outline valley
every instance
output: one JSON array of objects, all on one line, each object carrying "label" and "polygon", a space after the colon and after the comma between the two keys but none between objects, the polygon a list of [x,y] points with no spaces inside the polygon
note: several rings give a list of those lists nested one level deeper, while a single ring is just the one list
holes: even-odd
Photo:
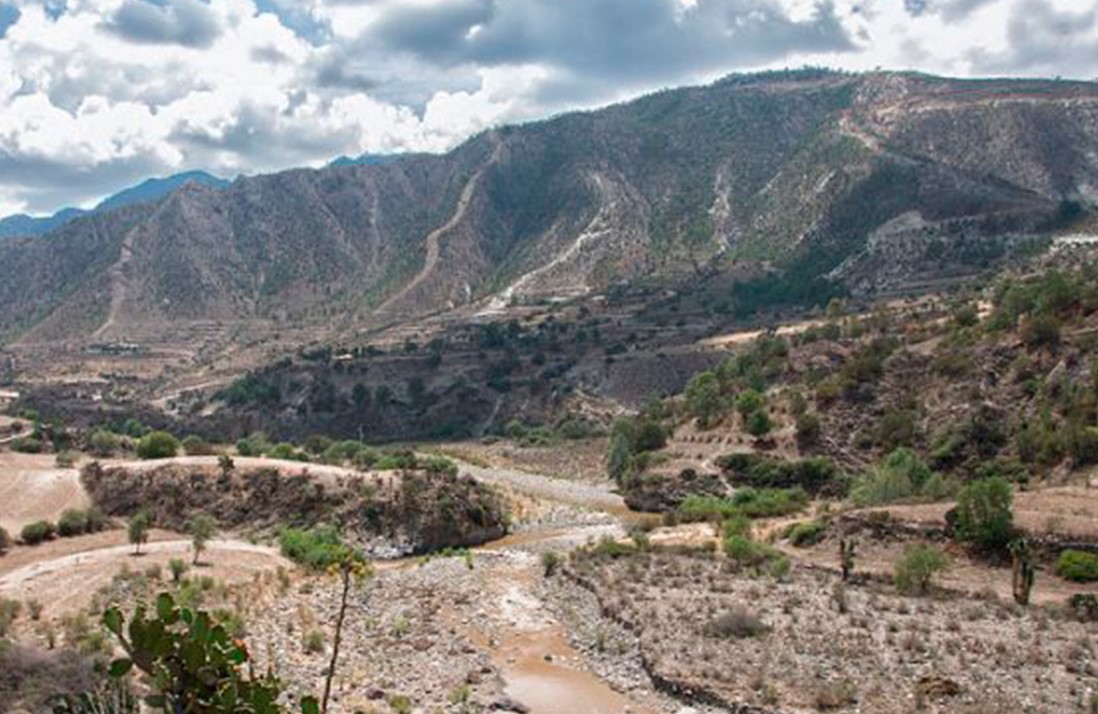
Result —
[{"label": "valley", "polygon": [[601,109],[486,131],[448,152],[243,177],[229,184],[183,183],[153,200],[88,212],[43,235],[5,238],[0,258],[0,712],[82,712],[79,703],[214,688],[259,698],[270,712],[401,714],[672,714],[1098,712],[1098,256],[1094,196],[1098,89],[1091,82],[946,79],[911,73],[805,70],[737,76]]}]

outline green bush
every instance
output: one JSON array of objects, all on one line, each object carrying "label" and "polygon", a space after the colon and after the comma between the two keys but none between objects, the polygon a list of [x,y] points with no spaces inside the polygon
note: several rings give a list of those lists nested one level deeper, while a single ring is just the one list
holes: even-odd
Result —
[{"label": "green bush", "polygon": [[86,512],[73,509],[68,509],[62,513],[57,525],[57,531],[60,536],[65,537],[69,537],[81,535],[88,531],[88,517]]},{"label": "green bush", "polygon": [[740,567],[766,573],[776,577],[783,577],[789,572],[790,566],[788,558],[779,550],[767,544],[759,543],[741,535],[732,535],[724,539],[724,551],[727,557]]},{"label": "green bush", "polygon": [[802,449],[810,448],[819,444],[822,430],[821,421],[818,415],[810,413],[804,413],[797,417],[795,428],[798,446]]},{"label": "green bush", "polygon": [[930,477],[932,473],[927,465],[912,451],[906,448],[898,448],[888,455],[882,463],[859,478],[851,491],[851,499],[859,506],[873,506],[891,503],[916,496]]},{"label": "green bush", "polygon": [[12,540],[10,534],[2,527],[0,527],[0,555],[5,554],[10,548],[12,544]]},{"label": "green bush", "polygon": [[958,494],[956,512],[956,534],[960,541],[970,543],[988,551],[999,551],[1005,549],[1014,536],[1012,504],[1012,489],[1007,481],[998,477],[968,483]]},{"label": "green bush", "polygon": [[699,428],[706,429],[710,427],[723,408],[724,402],[719,381],[716,374],[711,371],[704,371],[694,376],[687,385],[684,395],[688,413],[697,419]]},{"label": "green bush", "polygon": [[23,543],[27,545],[36,545],[51,539],[55,536],[56,530],[54,524],[44,520],[25,525],[21,531],[20,536]]},{"label": "green bush", "polygon": [[273,459],[288,460],[306,462],[310,461],[308,455],[304,452],[299,450],[291,443],[284,442],[276,445],[267,452],[268,456]]},{"label": "green bush", "polygon": [[716,462],[728,480],[735,485],[759,488],[789,488],[800,487],[810,494],[836,496],[845,495],[848,488],[848,478],[827,458],[813,458],[794,461],[787,461],[752,453],[736,453],[719,457]]},{"label": "green bush", "polygon": [[120,441],[117,435],[104,429],[99,429],[90,436],[88,442],[88,448],[94,456],[102,458],[113,456],[120,449]]},{"label": "green bush", "polygon": [[898,590],[906,594],[926,594],[935,576],[948,570],[952,564],[951,559],[937,547],[924,544],[915,544],[907,547],[901,557],[894,565],[894,582]]},{"label": "green bush", "polygon": [[712,496],[705,496],[693,494],[686,498],[677,510],[677,520],[682,523],[701,522],[721,522],[738,515],[742,515],[740,509],[729,499]]},{"label": "green bush", "polygon": [[745,430],[751,435],[758,438],[768,435],[772,429],[772,422],[765,410],[761,409],[753,412],[745,418]]},{"label": "green bush", "polygon": [[139,439],[136,451],[137,455],[140,459],[162,459],[175,457],[179,448],[179,442],[170,434],[163,431],[155,431]]},{"label": "green bush", "polygon": [[284,528],[279,535],[279,543],[283,555],[292,560],[314,571],[322,571],[332,565],[357,556],[353,548],[344,544],[335,528],[322,526],[307,530],[291,528]]},{"label": "green bush", "polygon": [[802,489],[798,487],[789,489],[762,489],[748,488],[738,489],[731,500],[734,507],[745,515],[751,518],[767,518],[788,515],[803,510],[808,504],[808,494]]},{"label": "green bush", "polygon": [[189,435],[181,441],[181,446],[185,454],[191,456],[201,456],[212,455],[214,451],[211,445],[201,438],[195,435]]},{"label": "green bush", "polygon": [[826,533],[828,523],[819,519],[814,521],[802,522],[794,524],[788,529],[788,537],[792,545],[799,547],[807,547],[819,543],[823,538]]},{"label": "green bush", "polygon": [[1098,555],[1076,550],[1067,550],[1061,553],[1056,565],[1056,573],[1065,579],[1077,582],[1091,582],[1098,581]]},{"label": "green bush", "polygon": [[32,436],[30,437],[20,437],[10,442],[10,446],[11,450],[19,453],[36,454],[42,453],[44,448],[42,441]]}]

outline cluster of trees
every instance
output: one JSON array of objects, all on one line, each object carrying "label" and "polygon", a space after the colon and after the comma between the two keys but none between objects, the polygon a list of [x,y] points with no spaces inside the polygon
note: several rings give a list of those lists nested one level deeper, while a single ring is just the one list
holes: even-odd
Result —
[{"label": "cluster of trees", "polygon": [[649,462],[651,453],[665,447],[668,437],[668,430],[653,414],[643,413],[638,416],[619,419],[614,422],[611,428],[607,460],[607,471],[610,478],[620,485],[627,484],[633,477],[643,473]]}]

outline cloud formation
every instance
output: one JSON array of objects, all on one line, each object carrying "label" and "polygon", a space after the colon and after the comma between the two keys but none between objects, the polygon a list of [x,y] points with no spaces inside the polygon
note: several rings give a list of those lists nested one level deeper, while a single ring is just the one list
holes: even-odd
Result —
[{"label": "cloud formation", "polygon": [[711,80],[725,73],[812,63],[853,69],[896,68],[951,74],[1058,75],[1088,78],[1098,75],[1098,17],[1092,4],[1071,0],[65,0],[0,0],[0,215],[17,210],[50,211],[63,204],[86,204],[141,178],[199,168],[229,176],[325,162],[340,154],[445,150],[487,126],[617,101],[663,87]]}]

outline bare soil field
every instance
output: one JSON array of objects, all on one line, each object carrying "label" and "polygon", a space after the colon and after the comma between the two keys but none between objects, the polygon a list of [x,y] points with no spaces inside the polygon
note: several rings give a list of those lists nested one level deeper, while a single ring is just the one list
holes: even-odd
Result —
[{"label": "bare soil field", "polygon": [[79,481],[79,471],[74,468],[55,468],[53,455],[40,455],[0,452],[0,525],[14,536],[26,524],[40,520],[55,520],[65,510],[71,508],[87,508],[90,502]]},{"label": "bare soil field", "polygon": [[[135,555],[133,546],[127,544],[124,530],[109,533],[118,544],[89,548],[90,543],[79,543],[83,538],[66,539],[58,542],[71,547],[72,551],[65,555],[50,554],[46,548],[23,548],[15,554],[34,561],[20,567],[8,562],[8,557],[0,560],[0,596],[22,601],[36,600],[44,604],[43,617],[49,620],[87,608],[95,592],[109,585],[115,576],[126,571],[157,571],[167,576],[169,560],[179,558],[190,564],[193,553],[190,540],[167,532],[157,532],[157,540],[144,546],[140,555]],[[193,568],[194,574],[211,577],[228,584],[246,582],[259,573],[293,565],[272,548],[236,541],[218,540],[210,542],[198,566]]]},{"label": "bare soil field", "polygon": [[[1067,538],[1076,538],[1082,540],[1098,540],[1098,489],[1075,486],[1037,488],[1016,492],[1014,498],[1014,521],[1017,526],[1036,536],[1054,534]],[[955,505],[951,502],[909,505],[894,505],[866,511],[885,511],[898,521],[934,526],[945,524],[944,514]]]}]

